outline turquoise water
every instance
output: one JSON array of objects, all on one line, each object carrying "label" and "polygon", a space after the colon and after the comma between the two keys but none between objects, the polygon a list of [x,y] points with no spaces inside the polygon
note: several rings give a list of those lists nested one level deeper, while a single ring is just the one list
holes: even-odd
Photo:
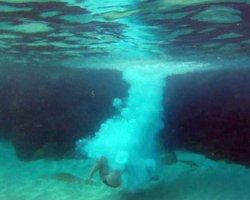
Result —
[{"label": "turquoise water", "polygon": [[249,179],[250,177],[249,170],[242,166],[234,164],[228,164],[224,162],[215,162],[200,155],[188,152],[177,152],[178,158],[191,160],[197,163],[198,167],[194,167],[181,163],[177,163],[165,166],[162,175],[160,182],[143,185],[140,189],[133,193],[127,192],[121,189],[115,189],[107,187],[96,176],[92,185],[88,185],[76,178],[70,179],[69,175],[76,177],[84,177],[91,166],[92,160],[84,161],[71,160],[51,161],[41,160],[27,163],[21,162],[15,157],[13,149],[7,144],[1,144],[1,158],[5,159],[5,164],[0,166],[1,172],[1,191],[0,195],[1,199],[63,199],[67,200],[72,199],[89,199],[93,200],[102,199],[119,199],[123,200],[128,199],[151,199],[155,200],[172,199],[182,200],[183,199],[194,200],[203,198],[207,200],[212,199],[228,199],[233,200],[239,198],[246,200],[249,198]]},{"label": "turquoise water", "polygon": [[[0,199],[7,199],[139,199],[169,199],[173,200],[220,199],[234,200],[239,199],[250,200],[250,172],[247,167],[250,159],[245,159],[249,152],[246,143],[250,136],[239,136],[239,142],[225,147],[223,153],[215,140],[218,149],[211,150],[198,143],[193,142],[195,148],[187,149],[182,146],[174,149],[178,159],[174,162],[162,159],[170,148],[161,136],[169,125],[165,113],[169,113],[165,104],[171,96],[168,91],[171,86],[171,78],[201,73],[206,83],[205,74],[211,72],[237,72],[243,70],[249,74],[250,33],[250,1],[219,1],[209,0],[205,1],[195,0],[186,2],[179,0],[122,0],[118,1],[70,0],[37,0],[2,0],[0,4],[0,67],[2,76],[1,95],[2,100],[1,109],[0,128],[3,140],[0,146],[1,156],[1,179]],[[111,169],[122,171],[122,187],[115,189],[107,187],[95,176],[92,186],[84,183],[93,162],[101,156],[106,157]],[[243,125],[236,130],[232,128],[229,132],[234,133],[242,129],[242,134],[249,132],[248,119],[235,117],[233,121],[241,121]],[[248,97],[236,92],[229,100],[234,99],[240,105],[247,105]],[[231,160],[231,150],[242,153],[245,160],[235,158]],[[231,127],[224,115],[216,121],[225,122],[223,126]],[[246,76],[244,94],[248,94],[248,86],[249,76]],[[242,113],[246,107],[235,106],[239,109],[228,112]],[[217,95],[215,87],[207,95]],[[229,81],[228,86],[217,86],[223,88],[233,88]],[[229,130],[222,127],[216,127],[217,131]],[[151,182],[153,176],[158,176],[158,180]],[[218,140],[222,142],[224,136],[218,136]],[[199,124],[198,120],[193,120],[193,124]],[[193,88],[201,87],[194,84]],[[223,106],[233,106],[229,103]]]}]

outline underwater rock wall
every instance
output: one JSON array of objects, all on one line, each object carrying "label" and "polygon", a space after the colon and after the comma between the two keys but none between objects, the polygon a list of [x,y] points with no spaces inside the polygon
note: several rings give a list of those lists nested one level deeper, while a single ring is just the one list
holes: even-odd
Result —
[{"label": "underwater rock wall", "polygon": [[224,159],[241,163],[250,166],[250,78],[250,70],[233,70],[231,71],[220,71],[200,72],[173,76],[168,78],[168,84],[166,89],[165,104],[165,124],[164,137],[166,142],[165,145],[171,148],[184,148],[204,154],[214,159]]},{"label": "underwater rock wall", "polygon": [[120,73],[116,71],[104,70],[72,69],[53,67],[44,67],[22,66],[8,66],[0,68],[0,125],[1,137],[7,138],[11,140],[15,147],[17,155],[21,160],[30,160],[44,158],[59,159],[66,155],[71,156],[75,154],[75,142],[79,137],[87,136],[96,131],[101,123],[108,117],[113,115],[116,111],[112,106],[113,99],[117,97],[122,98],[126,97],[128,88],[127,84],[123,81]]},{"label": "underwater rock wall", "polygon": [[[106,70],[74,69],[51,67],[12,66],[0,67],[0,137],[9,139],[13,142],[18,157],[22,160],[30,160],[42,158],[58,159],[67,156],[75,156],[75,142],[80,138],[91,135],[97,131],[101,123],[118,112],[111,106],[114,98],[127,98],[128,86],[122,79],[122,74],[116,71]],[[250,165],[250,148],[250,71],[244,70],[199,72],[172,76],[167,78],[168,82],[165,92],[164,103],[165,128],[162,135],[166,148],[183,148],[202,153],[214,159],[224,159]]]}]

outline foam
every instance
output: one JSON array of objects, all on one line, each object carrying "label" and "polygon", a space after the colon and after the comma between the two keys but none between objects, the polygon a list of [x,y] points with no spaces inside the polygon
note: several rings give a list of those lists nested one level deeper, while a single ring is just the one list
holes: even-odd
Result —
[{"label": "foam", "polygon": [[157,161],[156,146],[155,146],[158,132],[163,128],[162,115],[163,108],[162,106],[163,90],[165,83],[163,76],[160,74],[150,72],[139,73],[134,69],[128,69],[123,72],[123,79],[130,84],[128,99],[126,101],[119,115],[114,116],[102,123],[99,131],[95,135],[95,136],[87,141],[85,140],[82,146],[82,151],[86,152],[90,158],[96,158],[105,156],[113,169],[125,170],[124,178],[125,176],[125,187],[133,190],[141,184],[150,179],[154,171],[152,165]]}]

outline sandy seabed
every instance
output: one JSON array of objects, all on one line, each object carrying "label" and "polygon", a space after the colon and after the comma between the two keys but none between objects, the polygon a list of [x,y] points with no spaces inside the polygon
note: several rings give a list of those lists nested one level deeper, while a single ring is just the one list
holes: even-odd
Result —
[{"label": "sandy seabed", "polygon": [[31,162],[22,162],[17,159],[13,148],[9,143],[0,142],[0,156],[1,160],[0,171],[0,200],[95,200],[250,200],[250,170],[242,166],[221,161],[217,162],[210,160],[201,155],[183,151],[177,151],[177,157],[182,160],[188,160],[196,163],[199,166],[191,166],[181,162],[169,165],[165,165],[160,181],[153,182],[146,184],[136,192],[132,193],[127,192],[120,188],[118,189],[109,188],[102,183],[96,175],[91,185],[85,184],[83,179],[87,176],[88,172],[94,160],[68,160],[54,161],[42,160]]}]

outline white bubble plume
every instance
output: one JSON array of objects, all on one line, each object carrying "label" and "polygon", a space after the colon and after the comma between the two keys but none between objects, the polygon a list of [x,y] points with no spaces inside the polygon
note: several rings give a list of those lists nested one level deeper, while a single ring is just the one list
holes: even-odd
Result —
[{"label": "white bubble plume", "polygon": [[126,188],[133,190],[140,186],[143,183],[149,180],[156,172],[157,155],[155,146],[157,134],[163,128],[162,115],[163,107],[162,102],[164,83],[164,79],[161,74],[148,73],[140,74],[133,70],[127,70],[123,72],[123,79],[130,84],[130,88],[128,92],[128,100],[124,103],[125,107],[121,109],[120,114],[111,118],[106,120],[101,126],[99,130],[94,137],[87,141],[83,148],[91,158],[96,158],[104,156],[108,159],[111,169],[123,170],[123,181]]},{"label": "white bubble plume", "polygon": [[[163,110],[163,95],[167,74],[172,74],[173,72],[171,67],[167,68],[162,65],[154,63],[147,64],[148,68],[142,63],[137,64],[137,65],[126,68],[122,67],[123,71],[123,78],[130,86],[128,93],[128,97],[125,102],[120,102],[120,100],[115,97],[113,104],[120,111],[119,115],[114,116],[103,122],[98,131],[93,138],[78,141],[78,148],[85,152],[91,158],[97,158],[104,156],[108,159],[111,169],[123,171],[123,186],[128,190],[133,191],[139,188],[144,183],[148,181],[160,171],[158,171],[159,163],[157,149],[157,138],[160,131],[163,127],[163,122],[162,118]],[[186,68],[182,62],[181,69],[185,71],[192,71],[188,64]],[[201,65],[195,65],[196,69]]]}]

